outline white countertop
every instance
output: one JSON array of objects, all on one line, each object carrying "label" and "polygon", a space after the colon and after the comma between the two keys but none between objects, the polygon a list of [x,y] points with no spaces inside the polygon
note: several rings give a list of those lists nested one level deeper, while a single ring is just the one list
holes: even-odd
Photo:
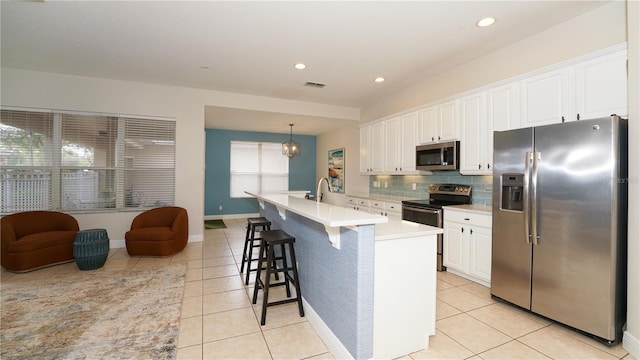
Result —
[{"label": "white countertop", "polygon": [[436,235],[443,233],[443,229],[439,228],[407,221],[393,219],[389,219],[388,223],[375,224],[375,241],[384,240],[388,240],[420,236]]},{"label": "white countertop", "polygon": [[350,208],[318,202],[286,194],[258,194],[247,192],[246,193],[255,197],[260,201],[271,203],[280,209],[285,209],[330,227],[351,226],[387,223],[389,219],[383,216],[354,210]]},{"label": "white countertop", "polygon": [[482,205],[467,204],[463,205],[460,205],[444,206],[445,211],[450,208],[451,209],[480,213],[485,214],[492,215],[492,207],[487,205]]}]

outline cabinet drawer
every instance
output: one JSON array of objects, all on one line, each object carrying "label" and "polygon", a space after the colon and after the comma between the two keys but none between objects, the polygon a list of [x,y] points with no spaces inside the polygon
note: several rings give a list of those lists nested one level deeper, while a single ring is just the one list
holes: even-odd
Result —
[{"label": "cabinet drawer", "polygon": [[457,211],[449,209],[444,209],[444,221],[446,222],[453,221],[465,224],[480,226],[485,227],[492,227],[492,216],[489,214],[474,213],[463,211]]},{"label": "cabinet drawer", "polygon": [[386,207],[384,202],[372,200],[370,203],[370,207],[373,208],[383,210],[385,210]]},{"label": "cabinet drawer", "polygon": [[386,203],[386,210],[389,212],[396,212],[400,213],[402,210],[401,203]]},{"label": "cabinet drawer", "polygon": [[347,204],[352,205],[357,205],[358,203],[356,198],[349,198],[351,197],[347,198]]},{"label": "cabinet drawer", "polygon": [[360,206],[368,207],[370,206],[370,202],[369,200],[361,199],[357,199],[357,205]]}]

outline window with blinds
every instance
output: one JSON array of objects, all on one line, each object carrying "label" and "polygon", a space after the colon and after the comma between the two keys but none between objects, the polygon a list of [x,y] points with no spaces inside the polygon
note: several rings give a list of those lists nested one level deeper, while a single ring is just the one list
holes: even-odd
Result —
[{"label": "window with blinds", "polygon": [[122,116],[68,112],[2,109],[0,113],[0,194],[0,212],[4,214],[32,210],[57,210],[75,212],[116,211],[131,208],[146,208],[173,204],[175,183],[175,120],[147,119]]},{"label": "window with blinds", "polygon": [[231,198],[251,197],[244,192],[247,191],[256,192],[261,193],[283,191],[288,190],[289,166],[289,158],[282,156],[281,143],[242,142],[232,141],[230,155],[230,181],[231,185],[230,194]]}]

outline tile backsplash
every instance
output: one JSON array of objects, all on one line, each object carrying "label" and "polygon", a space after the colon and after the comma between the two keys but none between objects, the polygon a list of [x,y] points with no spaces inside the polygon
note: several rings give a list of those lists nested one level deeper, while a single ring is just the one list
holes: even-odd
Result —
[{"label": "tile backsplash", "polygon": [[[482,205],[492,205],[492,182],[493,178],[491,175],[481,176],[463,176],[457,171],[439,171],[434,172],[430,175],[378,175],[369,177],[369,191],[370,195],[378,195],[399,196],[416,199],[427,198],[427,189],[429,184],[434,183],[459,184],[472,185],[472,203]],[[414,182],[416,185],[416,190],[412,190]]]}]

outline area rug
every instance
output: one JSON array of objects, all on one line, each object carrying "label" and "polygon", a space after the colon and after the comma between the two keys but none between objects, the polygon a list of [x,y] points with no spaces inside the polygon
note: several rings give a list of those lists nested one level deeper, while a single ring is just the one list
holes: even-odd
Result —
[{"label": "area rug", "polygon": [[0,358],[5,359],[175,359],[176,355],[186,268],[186,264],[174,264],[158,269],[140,270],[71,272],[53,276],[45,280],[20,280],[19,276],[2,284],[1,307],[1,328],[0,333],[1,349]]},{"label": "area rug", "polygon": [[206,220],[204,221],[205,225],[205,229],[221,229],[226,228],[226,226],[223,221],[224,220]]}]

